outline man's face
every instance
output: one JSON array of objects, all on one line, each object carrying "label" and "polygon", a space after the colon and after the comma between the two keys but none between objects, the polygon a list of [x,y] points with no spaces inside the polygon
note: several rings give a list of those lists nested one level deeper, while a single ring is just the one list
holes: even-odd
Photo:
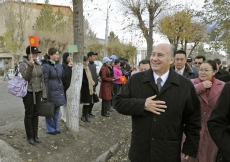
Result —
[{"label": "man's face", "polygon": [[197,57],[194,62],[195,67],[198,71],[200,68],[200,66],[203,62],[203,58],[198,59]]},{"label": "man's face", "polygon": [[161,76],[167,72],[170,68],[170,64],[174,63],[173,62],[173,58],[171,58],[169,59],[171,51],[171,46],[168,44],[158,44],[154,49],[150,58],[151,67],[154,72],[158,75]]},{"label": "man's face", "polygon": [[176,69],[180,70],[185,67],[185,65],[187,60],[185,54],[176,54],[174,60],[175,58],[175,65]]},{"label": "man's face", "polygon": [[149,70],[150,69],[150,65],[148,64],[142,64],[142,62],[139,66],[139,70],[140,72]]},{"label": "man's face", "polygon": [[96,61],[95,60],[95,55],[92,55],[88,57],[90,62]]}]

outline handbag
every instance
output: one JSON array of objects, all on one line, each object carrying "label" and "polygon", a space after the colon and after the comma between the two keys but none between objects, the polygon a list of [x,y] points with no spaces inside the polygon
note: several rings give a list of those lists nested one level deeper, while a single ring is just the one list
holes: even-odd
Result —
[{"label": "handbag", "polygon": [[38,116],[49,117],[54,117],[54,114],[55,106],[54,102],[45,101],[41,101],[40,107],[38,109]]},{"label": "handbag", "polygon": [[[23,97],[27,94],[28,83],[29,82],[24,79],[23,78],[20,73],[18,68],[17,72],[13,78],[8,82],[7,91],[11,94],[18,97],[22,98]],[[27,64],[25,64],[26,66],[27,68]]]},{"label": "handbag", "polygon": [[95,103],[99,102],[99,99],[97,93],[95,93],[97,92],[93,93],[93,102]]}]

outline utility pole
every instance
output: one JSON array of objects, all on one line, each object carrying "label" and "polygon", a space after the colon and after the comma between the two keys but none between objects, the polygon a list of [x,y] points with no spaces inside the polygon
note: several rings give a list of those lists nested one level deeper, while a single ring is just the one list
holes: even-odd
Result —
[{"label": "utility pole", "polygon": [[[109,32],[108,34],[109,31],[108,27],[109,15],[109,8],[112,6],[108,4],[110,3],[109,2],[108,0],[107,6],[107,10],[106,23],[105,36],[105,44],[107,48],[108,42],[108,36]],[[107,52],[105,52],[104,56],[107,56]],[[108,7],[108,5],[109,5],[109,6]]]}]

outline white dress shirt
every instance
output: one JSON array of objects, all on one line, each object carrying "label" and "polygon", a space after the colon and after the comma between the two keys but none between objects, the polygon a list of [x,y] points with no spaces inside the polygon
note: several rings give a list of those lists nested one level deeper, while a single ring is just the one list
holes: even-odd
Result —
[{"label": "white dress shirt", "polygon": [[183,75],[185,68],[185,66],[181,69],[180,70],[175,67],[175,70],[178,74]]},{"label": "white dress shirt", "polygon": [[157,79],[160,77],[162,79],[161,84],[162,88],[168,78],[169,74],[169,69],[166,73],[161,76],[157,75],[154,71],[153,74],[155,81],[156,85],[157,83]]}]

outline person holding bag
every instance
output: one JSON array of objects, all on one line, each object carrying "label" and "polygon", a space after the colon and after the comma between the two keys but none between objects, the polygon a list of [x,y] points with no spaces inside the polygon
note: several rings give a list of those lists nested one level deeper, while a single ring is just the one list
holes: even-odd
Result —
[{"label": "person holding bag", "polygon": [[46,91],[44,83],[43,75],[40,63],[36,60],[40,52],[37,47],[33,46],[29,46],[26,48],[26,52],[27,56],[24,56],[22,60],[19,65],[19,71],[21,74],[23,79],[24,79],[29,82],[28,83],[27,94],[23,97],[23,101],[25,109],[24,125],[25,125],[26,134],[28,142],[32,145],[35,145],[35,142],[39,143],[41,142],[39,138],[38,137],[38,109],[41,103],[41,98],[46,98]]},{"label": "person holding bag", "polygon": [[84,122],[90,122],[89,117],[89,113],[88,113],[91,107],[91,105],[95,102],[93,101],[94,87],[95,83],[92,78],[91,72],[88,66],[89,62],[88,57],[84,56],[83,61],[83,75],[81,91],[81,96],[80,100],[83,105],[82,111],[82,115],[81,120]]},{"label": "person holding bag", "polygon": [[59,114],[60,110],[60,106],[66,105],[66,101],[64,93],[64,89],[62,79],[63,78],[67,76],[71,73],[71,69],[73,64],[72,61],[69,62],[67,68],[64,70],[62,66],[59,62],[58,60],[59,58],[59,54],[58,50],[54,48],[50,48],[48,51],[48,59],[44,60],[42,60],[42,70],[43,72],[47,95],[47,100],[55,103],[54,117],[47,117],[45,118],[46,122],[46,132],[49,134],[54,135],[59,134],[61,133],[58,124]]}]

